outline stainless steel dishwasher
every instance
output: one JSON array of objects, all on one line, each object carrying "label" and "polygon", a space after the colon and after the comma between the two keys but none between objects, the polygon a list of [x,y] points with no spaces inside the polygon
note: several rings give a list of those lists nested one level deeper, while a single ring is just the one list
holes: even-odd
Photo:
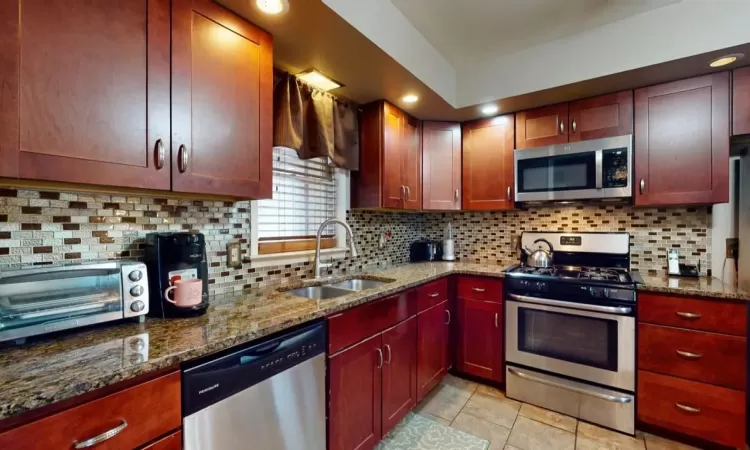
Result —
[{"label": "stainless steel dishwasher", "polygon": [[185,366],[182,373],[182,397],[184,450],[233,450],[238,449],[273,450],[297,449],[326,450],[325,365],[325,322],[319,322],[293,331],[232,349],[229,353]]}]

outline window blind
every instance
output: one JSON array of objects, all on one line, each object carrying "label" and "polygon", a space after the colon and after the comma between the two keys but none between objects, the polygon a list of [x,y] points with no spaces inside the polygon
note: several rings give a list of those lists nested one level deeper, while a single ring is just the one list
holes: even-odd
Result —
[{"label": "window blind", "polygon": [[[327,158],[317,158],[305,160],[299,159],[295,150],[283,147],[273,147],[273,199],[258,201],[258,237],[260,241],[305,239],[314,238],[320,225],[327,219],[336,217],[336,186],[333,167],[329,166]],[[327,227],[322,235],[332,238],[335,234],[333,227]]]}]

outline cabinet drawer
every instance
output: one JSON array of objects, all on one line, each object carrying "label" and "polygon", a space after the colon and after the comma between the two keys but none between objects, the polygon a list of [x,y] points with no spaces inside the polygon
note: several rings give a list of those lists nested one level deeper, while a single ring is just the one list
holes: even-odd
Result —
[{"label": "cabinet drawer", "polygon": [[421,286],[416,289],[417,301],[417,306],[418,312],[424,311],[448,299],[448,282],[447,277]]},{"label": "cabinet drawer", "polygon": [[713,384],[745,391],[746,381],[746,356],[747,346],[746,339],[741,337],[687,330],[647,324],[639,324],[638,367],[645,370]]},{"label": "cabinet drawer", "polygon": [[638,293],[638,302],[639,321],[657,324],[742,336],[746,336],[747,322],[746,304],[717,300],[704,300],[687,297],[655,294],[649,293]]},{"label": "cabinet drawer", "polygon": [[164,376],[84,404],[6,432],[0,435],[0,448],[20,450],[43,449],[67,449],[73,447],[73,442],[82,442],[128,423],[119,433],[97,445],[96,450],[136,448],[181,426],[181,401],[180,372],[175,372]]},{"label": "cabinet drawer", "polygon": [[638,419],[644,422],[707,440],[737,448],[745,448],[745,421],[746,413],[744,392],[639,370],[638,375]]},{"label": "cabinet drawer", "polygon": [[392,296],[362,305],[332,316],[328,318],[329,336],[329,355],[363,340],[416,314],[416,302],[409,299],[413,295],[413,291]]},{"label": "cabinet drawer", "polygon": [[458,296],[465,299],[489,301],[494,302],[502,302],[502,279],[471,276],[460,276],[458,279]]}]

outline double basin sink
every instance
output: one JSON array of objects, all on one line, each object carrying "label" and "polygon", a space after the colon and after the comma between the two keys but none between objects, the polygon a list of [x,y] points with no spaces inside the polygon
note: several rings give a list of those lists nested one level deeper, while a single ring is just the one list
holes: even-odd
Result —
[{"label": "double basin sink", "polygon": [[317,300],[324,300],[344,296],[356,292],[380,287],[391,282],[382,280],[355,278],[343,281],[333,282],[319,286],[314,286],[296,289],[288,291],[289,294],[300,297]]}]

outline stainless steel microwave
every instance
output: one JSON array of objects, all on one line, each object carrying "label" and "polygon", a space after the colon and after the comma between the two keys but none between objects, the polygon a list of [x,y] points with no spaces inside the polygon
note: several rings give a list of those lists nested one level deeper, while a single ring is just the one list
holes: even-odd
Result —
[{"label": "stainless steel microwave", "polygon": [[514,150],[515,178],[515,202],[558,201],[610,198],[632,198],[633,158],[632,134],[622,136],[535,148]]}]

